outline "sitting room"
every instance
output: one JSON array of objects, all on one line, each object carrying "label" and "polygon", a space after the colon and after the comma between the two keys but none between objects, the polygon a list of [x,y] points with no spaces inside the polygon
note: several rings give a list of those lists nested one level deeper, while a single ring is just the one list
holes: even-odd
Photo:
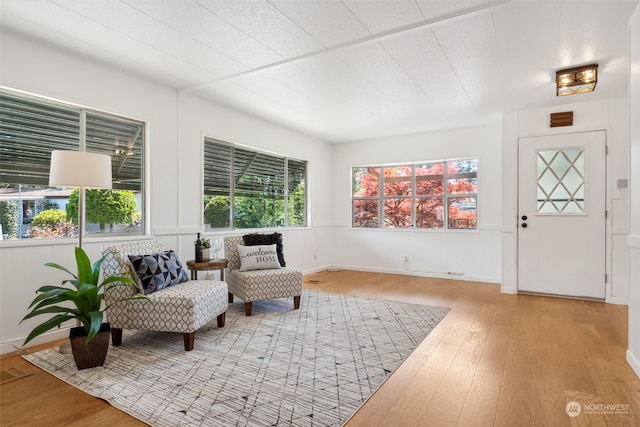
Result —
[{"label": "sitting room", "polygon": [[[0,17],[0,425],[120,425],[437,426],[640,425],[640,120],[640,3],[636,1],[424,1],[420,0],[160,1],[1,0]],[[76,359],[73,329],[107,346],[99,361],[87,368]],[[58,165],[55,152],[86,155]],[[111,324],[104,340],[97,338],[104,323]],[[73,295],[57,289],[80,287]]]}]

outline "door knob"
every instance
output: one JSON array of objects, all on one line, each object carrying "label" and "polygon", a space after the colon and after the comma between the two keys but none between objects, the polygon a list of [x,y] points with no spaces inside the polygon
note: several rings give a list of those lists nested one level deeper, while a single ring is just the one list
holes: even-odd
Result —
[{"label": "door knob", "polygon": [[520,218],[524,221],[525,221],[529,218],[525,215],[524,215]]},{"label": "door knob", "polygon": [[522,228],[527,228],[527,223],[522,223],[521,227],[522,225]]}]

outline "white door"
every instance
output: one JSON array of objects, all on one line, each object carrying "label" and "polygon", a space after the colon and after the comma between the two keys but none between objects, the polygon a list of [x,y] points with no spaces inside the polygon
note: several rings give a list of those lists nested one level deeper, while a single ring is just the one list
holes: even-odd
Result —
[{"label": "white door", "polygon": [[606,207],[605,203],[606,173],[606,147],[604,130],[561,135],[525,138],[519,139],[518,260],[518,291],[600,299],[605,299],[606,247],[605,243]]}]

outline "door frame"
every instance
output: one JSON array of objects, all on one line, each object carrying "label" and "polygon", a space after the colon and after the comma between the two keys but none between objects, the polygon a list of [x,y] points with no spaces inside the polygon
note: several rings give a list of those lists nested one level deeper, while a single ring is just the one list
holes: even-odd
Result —
[{"label": "door frame", "polygon": [[[516,185],[515,212],[516,221],[515,226],[515,247],[516,251],[515,266],[515,293],[535,293],[530,291],[520,291],[520,285],[519,281],[520,275],[520,252],[520,222],[519,218],[520,198],[520,145],[522,139],[531,138],[541,138],[593,132],[604,132],[605,155],[604,162],[604,203],[606,212],[605,223],[604,251],[605,257],[605,267],[604,269],[606,277],[605,283],[604,300],[598,299],[592,299],[596,301],[610,302],[611,294],[611,244],[612,240],[611,227],[611,201],[609,197],[610,170],[608,150],[609,133],[608,129],[572,129],[564,132],[551,132],[534,135],[518,135],[516,139],[516,166],[515,170],[516,174],[515,187]],[[568,296],[552,294],[540,294],[552,297],[591,300],[590,298]]]},{"label": "door frame", "polygon": [[[548,110],[543,110],[534,114],[530,113],[525,114],[514,112],[503,115],[502,129],[503,141],[502,149],[503,161],[503,190],[502,263],[502,275],[501,292],[508,294],[518,294],[518,243],[517,238],[518,216],[518,193],[517,182],[519,174],[519,167],[518,142],[520,138],[549,136],[594,131],[605,131],[606,147],[611,145],[612,139],[617,140],[610,125],[604,123],[596,117],[594,126],[583,126],[575,125],[570,129],[548,128]],[[608,155],[605,164],[606,169],[605,176],[605,205],[609,214],[606,219],[605,228],[606,235],[605,242],[605,272],[608,277],[605,287],[605,303],[628,304],[628,299],[624,297],[615,297],[611,295],[612,280],[612,251],[611,244],[613,234],[611,208],[612,204],[610,188],[612,180],[611,155]],[[523,132],[520,128],[528,128]]]}]

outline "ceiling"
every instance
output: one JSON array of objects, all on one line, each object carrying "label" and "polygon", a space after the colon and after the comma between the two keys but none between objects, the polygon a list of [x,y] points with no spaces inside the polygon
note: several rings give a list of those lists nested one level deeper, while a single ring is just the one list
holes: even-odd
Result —
[{"label": "ceiling", "polygon": [[[522,1],[326,0],[0,0],[1,26],[40,38],[96,60],[102,61],[172,87],[333,143],[469,126],[498,121],[502,112],[621,96],[628,92],[628,46],[627,23],[639,1],[526,0]],[[557,69],[595,62],[599,64],[599,82],[594,92],[557,98],[553,80]]]}]

